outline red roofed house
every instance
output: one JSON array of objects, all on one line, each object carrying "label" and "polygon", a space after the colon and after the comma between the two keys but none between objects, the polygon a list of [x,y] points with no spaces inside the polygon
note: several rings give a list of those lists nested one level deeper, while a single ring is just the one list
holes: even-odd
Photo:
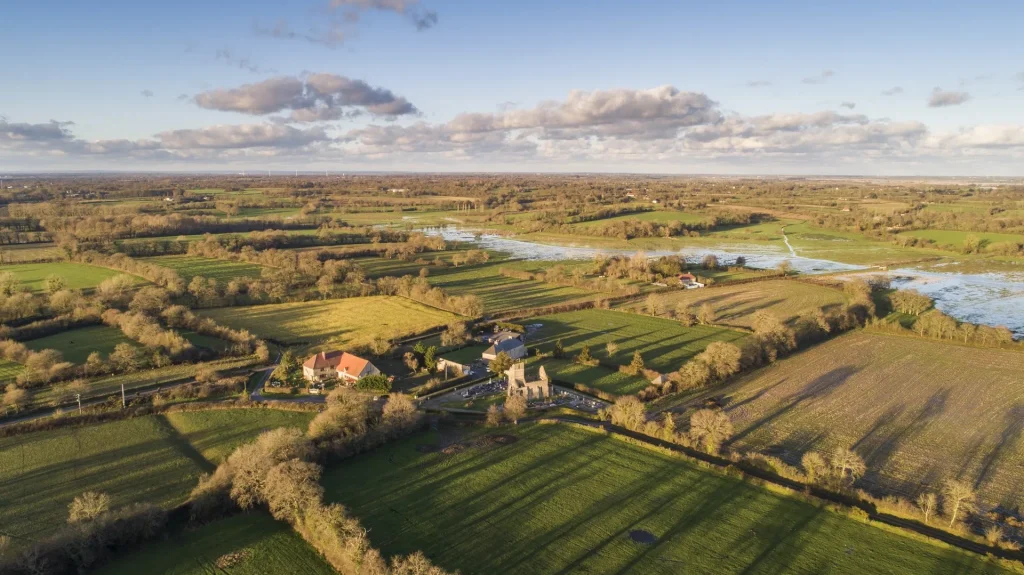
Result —
[{"label": "red roofed house", "polygon": [[381,374],[379,370],[367,360],[346,352],[336,351],[321,352],[307,359],[303,364],[303,377],[310,382],[319,382],[327,380],[339,379],[347,383],[353,383],[366,376]]},{"label": "red roofed house", "polygon": [[704,287],[704,284],[696,281],[698,279],[692,274],[688,273],[685,273],[677,275],[677,279],[679,280],[683,287],[687,289],[700,288]]}]

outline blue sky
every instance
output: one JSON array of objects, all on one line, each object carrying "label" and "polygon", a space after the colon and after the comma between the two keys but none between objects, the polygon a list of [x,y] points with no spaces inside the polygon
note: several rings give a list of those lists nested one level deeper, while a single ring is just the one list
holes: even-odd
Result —
[{"label": "blue sky", "polygon": [[[64,1],[11,3],[3,8],[6,47],[0,54],[5,84],[0,96],[0,170],[79,169],[227,169],[264,166],[327,169],[617,171],[777,173],[1018,174],[1024,138],[1024,43],[1015,40],[1024,10],[1021,2],[467,2],[421,0],[333,0],[146,3],[108,0],[94,3]],[[267,113],[240,112],[238,103],[198,106],[197,96],[285,77],[304,82],[311,72],[365,83],[411,103],[417,113],[383,114],[349,102],[336,103],[346,114],[319,122],[288,122],[289,106]],[[707,97],[698,121],[691,118],[692,100],[680,95],[643,93],[662,86]],[[488,114],[487,129],[462,130],[451,121],[464,113]],[[237,134],[223,142],[224,129],[264,135],[252,142]],[[436,23],[418,31],[413,19],[436,13]],[[548,101],[562,116],[529,113]],[[328,46],[322,41],[334,25],[344,38]],[[52,119],[63,123],[60,136],[42,132]],[[274,28],[313,38],[285,38],[268,32]],[[928,105],[936,88],[943,90],[942,105]],[[572,101],[573,90],[592,96]],[[183,130],[173,142],[162,134]]]}]

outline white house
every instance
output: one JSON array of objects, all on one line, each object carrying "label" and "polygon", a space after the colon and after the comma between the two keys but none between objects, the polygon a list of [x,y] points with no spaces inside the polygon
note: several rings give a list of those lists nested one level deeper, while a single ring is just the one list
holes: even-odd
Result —
[{"label": "white house", "polygon": [[512,332],[502,332],[491,338],[492,345],[482,353],[482,358],[486,361],[491,361],[495,359],[499,353],[503,352],[513,359],[520,359],[527,356],[527,349],[522,335]]}]

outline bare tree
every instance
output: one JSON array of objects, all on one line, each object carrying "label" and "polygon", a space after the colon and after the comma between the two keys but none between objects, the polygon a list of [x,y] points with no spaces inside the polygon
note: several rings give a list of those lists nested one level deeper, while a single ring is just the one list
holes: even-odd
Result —
[{"label": "bare tree", "polygon": [[517,394],[512,396],[507,399],[504,405],[504,410],[505,414],[514,424],[518,424],[518,420],[526,414],[527,408],[527,403],[525,397]]},{"label": "bare tree", "polygon": [[457,321],[449,324],[441,336],[441,344],[444,346],[460,345],[468,340],[467,330],[464,322]]},{"label": "bare tree", "polygon": [[706,303],[699,308],[697,316],[697,320],[700,324],[705,325],[712,324],[715,320],[715,313],[710,304]]},{"label": "bare tree", "polygon": [[936,494],[931,492],[926,492],[919,495],[917,499],[917,506],[921,509],[924,519],[925,524],[928,524],[931,516],[936,512],[938,505],[938,498]]},{"label": "bare tree", "polygon": [[866,472],[866,465],[861,457],[849,448],[839,448],[834,451],[831,459],[831,463],[837,478],[841,481],[852,484]]},{"label": "bare tree", "polygon": [[323,469],[318,465],[296,459],[290,459],[271,468],[267,474],[263,488],[263,494],[274,519],[292,521],[301,510],[311,502],[322,500],[323,489],[318,482]]},{"label": "bare tree", "polygon": [[93,520],[109,510],[110,506],[110,499],[108,495],[91,491],[87,491],[76,497],[69,506],[69,512],[68,523],[75,523]]},{"label": "bare tree", "polygon": [[400,393],[391,393],[383,408],[382,415],[382,423],[389,426],[394,429],[404,429],[411,425],[418,420],[418,414],[416,409],[416,405],[410,396]]},{"label": "bare tree", "polygon": [[957,480],[948,480],[944,486],[944,493],[946,500],[946,506],[951,508],[951,519],[949,525],[950,529],[954,526],[961,512],[966,513],[974,509],[976,495],[973,489],[968,483]]},{"label": "bare tree", "polygon": [[13,383],[7,385],[3,398],[3,405],[9,409],[17,412],[27,406],[30,400],[29,392]]},{"label": "bare tree", "polygon": [[619,347],[617,343],[610,341],[606,343],[605,350],[606,354],[609,359],[613,358],[619,351]]},{"label": "bare tree", "polygon": [[491,404],[487,411],[486,420],[486,425],[489,427],[495,427],[500,425],[502,421],[502,414],[497,405]]},{"label": "bare tree", "polygon": [[808,481],[812,483],[827,476],[829,472],[829,467],[824,457],[816,451],[809,451],[802,456],[801,463]]},{"label": "bare tree", "polygon": [[727,414],[719,410],[703,409],[696,412],[691,416],[689,433],[692,441],[696,444],[702,446],[705,451],[713,454],[719,451],[722,444],[733,435],[733,427]]},{"label": "bare tree", "polygon": [[617,398],[614,404],[607,410],[612,424],[621,426],[634,431],[640,430],[646,421],[646,409],[643,403],[634,395],[628,395]]},{"label": "bare tree", "polygon": [[378,357],[382,357],[391,352],[393,345],[388,339],[378,335],[372,341],[370,345],[371,352]]}]

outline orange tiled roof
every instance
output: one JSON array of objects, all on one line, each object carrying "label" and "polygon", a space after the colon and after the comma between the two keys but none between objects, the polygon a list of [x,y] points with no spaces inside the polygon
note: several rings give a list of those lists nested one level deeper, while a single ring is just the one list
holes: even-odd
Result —
[{"label": "orange tiled roof", "polygon": [[341,372],[356,375],[360,374],[366,367],[369,361],[349,353],[338,351],[332,351],[328,352],[321,352],[309,358],[304,362],[303,366],[313,369],[333,368]]}]

